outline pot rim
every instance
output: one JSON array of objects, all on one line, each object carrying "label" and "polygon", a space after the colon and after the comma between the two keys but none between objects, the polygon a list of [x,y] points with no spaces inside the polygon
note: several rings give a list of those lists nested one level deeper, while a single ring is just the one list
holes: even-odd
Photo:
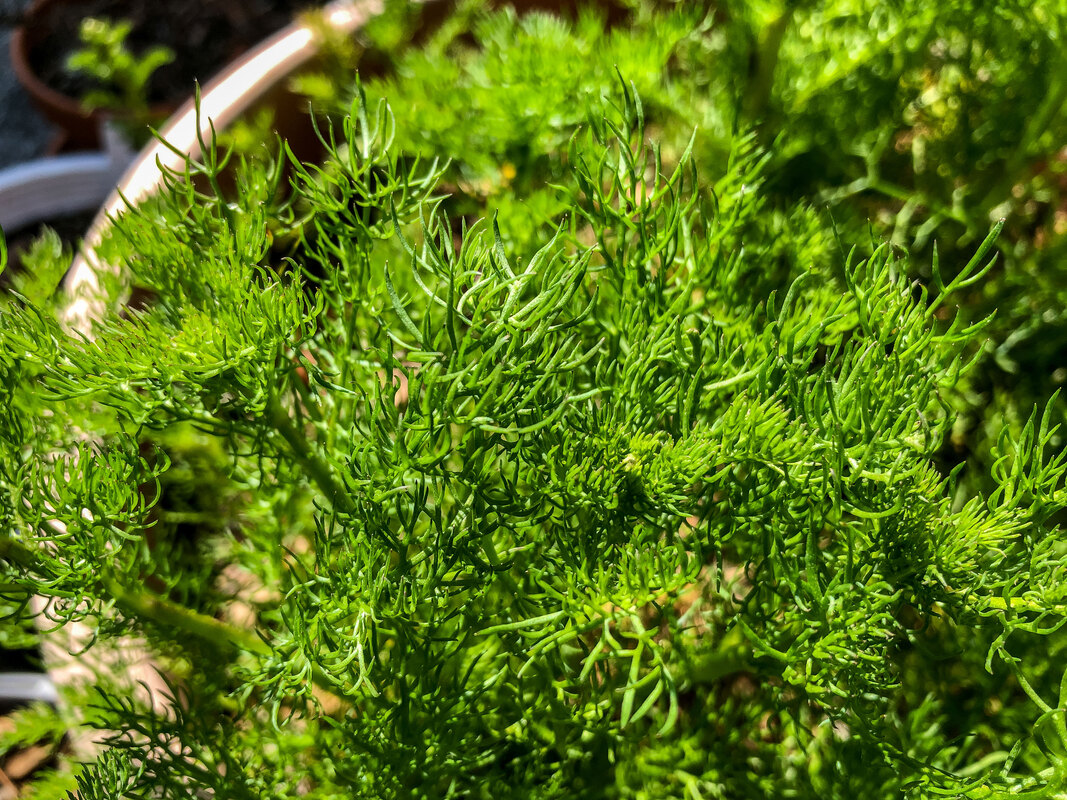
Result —
[{"label": "pot rim", "polygon": [[32,160],[0,171],[0,228],[9,233],[58,216],[88,211],[98,207],[113,189],[115,179],[120,175],[128,160],[105,151],[91,151],[65,154]]},{"label": "pot rim", "polygon": [[55,706],[59,703],[59,697],[54,682],[48,673],[20,671],[0,673],[0,703],[9,704],[23,704],[35,702],[43,702]]},{"label": "pot rim", "polygon": [[[159,130],[158,138],[141,150],[106,200],[87,231],[82,246],[65,278],[64,287],[71,299],[66,311],[66,322],[73,328],[85,330],[101,307],[99,273],[114,270],[96,256],[95,251],[113,218],[153,193],[161,185],[164,169],[180,169],[187,157],[199,154],[199,143],[232,122],[264,95],[316,55],[319,50],[317,27],[298,19],[241,56],[208,82],[199,95],[199,107],[196,96],[186,101]],[[331,29],[342,34],[352,33],[383,10],[383,0],[335,0],[317,12]],[[63,0],[37,0],[46,3]]]},{"label": "pot rim", "polygon": [[[112,220],[124,211],[152,194],[162,183],[164,169],[180,169],[188,156],[197,157],[202,140],[223,129],[319,52],[319,26],[298,19],[237,59],[210,81],[199,95],[199,108],[194,95],[159,130],[157,139],[142,149],[92,222],[64,282],[64,287],[70,299],[64,320],[71,327],[87,334],[91,322],[103,308],[98,273],[115,271],[115,266],[103,263],[95,252]],[[317,19],[335,32],[348,35],[382,12],[388,0],[334,0],[317,11]],[[503,0],[518,10],[559,6],[559,0]],[[426,8],[444,7],[447,0],[413,0]],[[66,0],[35,0],[42,3],[62,2]]]}]

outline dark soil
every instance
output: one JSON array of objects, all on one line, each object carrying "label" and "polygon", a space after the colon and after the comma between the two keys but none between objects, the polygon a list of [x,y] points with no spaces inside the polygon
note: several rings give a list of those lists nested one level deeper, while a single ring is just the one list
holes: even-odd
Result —
[{"label": "dark soil", "polygon": [[49,86],[69,96],[80,97],[91,87],[84,78],[71,73],[65,65],[70,54],[78,49],[81,20],[86,17],[130,20],[134,25],[126,43],[137,55],[156,45],[166,46],[175,53],[174,61],[155,72],[149,86],[149,99],[152,104],[176,105],[192,94],[195,80],[204,84],[232,59],[291,22],[296,13],[322,4],[321,0],[64,0],[50,4],[38,18],[27,21],[36,28],[31,31],[29,59],[34,70]]}]

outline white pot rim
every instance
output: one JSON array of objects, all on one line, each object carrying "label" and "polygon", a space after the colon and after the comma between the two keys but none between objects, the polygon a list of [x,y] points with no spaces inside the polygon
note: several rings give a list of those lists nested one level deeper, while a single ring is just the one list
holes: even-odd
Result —
[{"label": "white pot rim", "polygon": [[23,703],[42,702],[54,705],[58,704],[59,698],[55,685],[48,673],[38,672],[10,672],[0,674],[0,701],[8,703]]},{"label": "white pot rim", "polygon": [[315,56],[320,44],[315,28],[323,23],[338,33],[350,34],[383,10],[383,0],[335,0],[322,9],[316,25],[298,20],[271,37],[236,61],[206,85],[200,95],[199,112],[194,98],[186,102],[158,132],[166,144],[154,140],[140,152],[107,197],[87,232],[82,247],[65,279],[65,288],[72,300],[66,311],[66,321],[72,327],[84,330],[100,310],[100,274],[114,269],[97,258],[95,251],[113,218],[132,205],[151,195],[161,184],[164,169],[181,169],[186,155],[195,156],[199,153],[199,142],[210,138],[212,130],[221,131],[268,92]]},{"label": "white pot rim", "polygon": [[0,171],[0,227],[6,232],[18,230],[43,221],[99,208],[111,192],[129,162],[105,152],[93,152],[61,155],[29,161]]}]

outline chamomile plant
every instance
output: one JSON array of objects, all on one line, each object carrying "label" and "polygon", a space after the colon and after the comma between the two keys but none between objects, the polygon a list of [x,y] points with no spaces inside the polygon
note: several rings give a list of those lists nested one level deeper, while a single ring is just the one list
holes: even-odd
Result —
[{"label": "chamomile plant", "polygon": [[[1003,223],[994,222],[957,263],[937,254],[917,266],[904,249],[803,200],[786,203],[759,134],[679,128],[678,110],[650,97],[659,67],[630,81],[624,69],[585,93],[565,74],[556,87],[579,104],[552,118],[492,104],[491,79],[467,62],[456,89],[502,119],[471,152],[449,152],[447,129],[431,147],[380,84],[357,85],[347,111],[319,124],[325,159],[306,164],[284,147],[234,166],[211,142],[151,200],[119,216],[99,254],[118,268],[92,331],[70,331],[54,281],[14,295],[0,308],[0,550],[4,596],[25,617],[47,597],[42,625],[87,624],[100,646],[136,630],[154,654],[166,687],[150,702],[100,674],[91,719],[108,734],[106,749],[78,775],[78,797],[657,798],[869,797],[1056,798],[1067,792],[1067,693],[1064,457],[1055,403],[1048,399],[1000,432],[983,460],[946,463],[946,449],[994,322],[956,307],[996,272]],[[576,28],[543,16],[526,21],[526,34],[566,44]],[[176,522],[206,516],[184,558],[174,559]],[[210,444],[206,463],[174,445],[191,437]],[[215,488],[207,505],[187,489],[206,474]],[[488,41],[515,18],[483,20]],[[527,212],[511,180],[536,195]],[[530,145],[522,164],[509,148]]]}]

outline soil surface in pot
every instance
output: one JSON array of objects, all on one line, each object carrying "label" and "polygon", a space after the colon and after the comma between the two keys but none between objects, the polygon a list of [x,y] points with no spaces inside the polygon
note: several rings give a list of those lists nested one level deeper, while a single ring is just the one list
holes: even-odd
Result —
[{"label": "soil surface in pot", "polygon": [[127,44],[134,53],[142,54],[152,46],[162,45],[172,49],[175,59],[154,73],[149,86],[149,101],[154,104],[176,104],[192,94],[195,80],[204,83],[235,57],[288,24],[298,12],[323,4],[313,0],[129,0],[73,0],[48,5],[38,18],[28,20],[27,24],[40,26],[41,32],[31,31],[30,41],[36,41],[28,55],[34,70],[46,84],[68,96],[81,97],[91,86],[89,81],[67,69],[67,59],[79,48],[81,20],[87,17],[130,20],[133,25]]}]

